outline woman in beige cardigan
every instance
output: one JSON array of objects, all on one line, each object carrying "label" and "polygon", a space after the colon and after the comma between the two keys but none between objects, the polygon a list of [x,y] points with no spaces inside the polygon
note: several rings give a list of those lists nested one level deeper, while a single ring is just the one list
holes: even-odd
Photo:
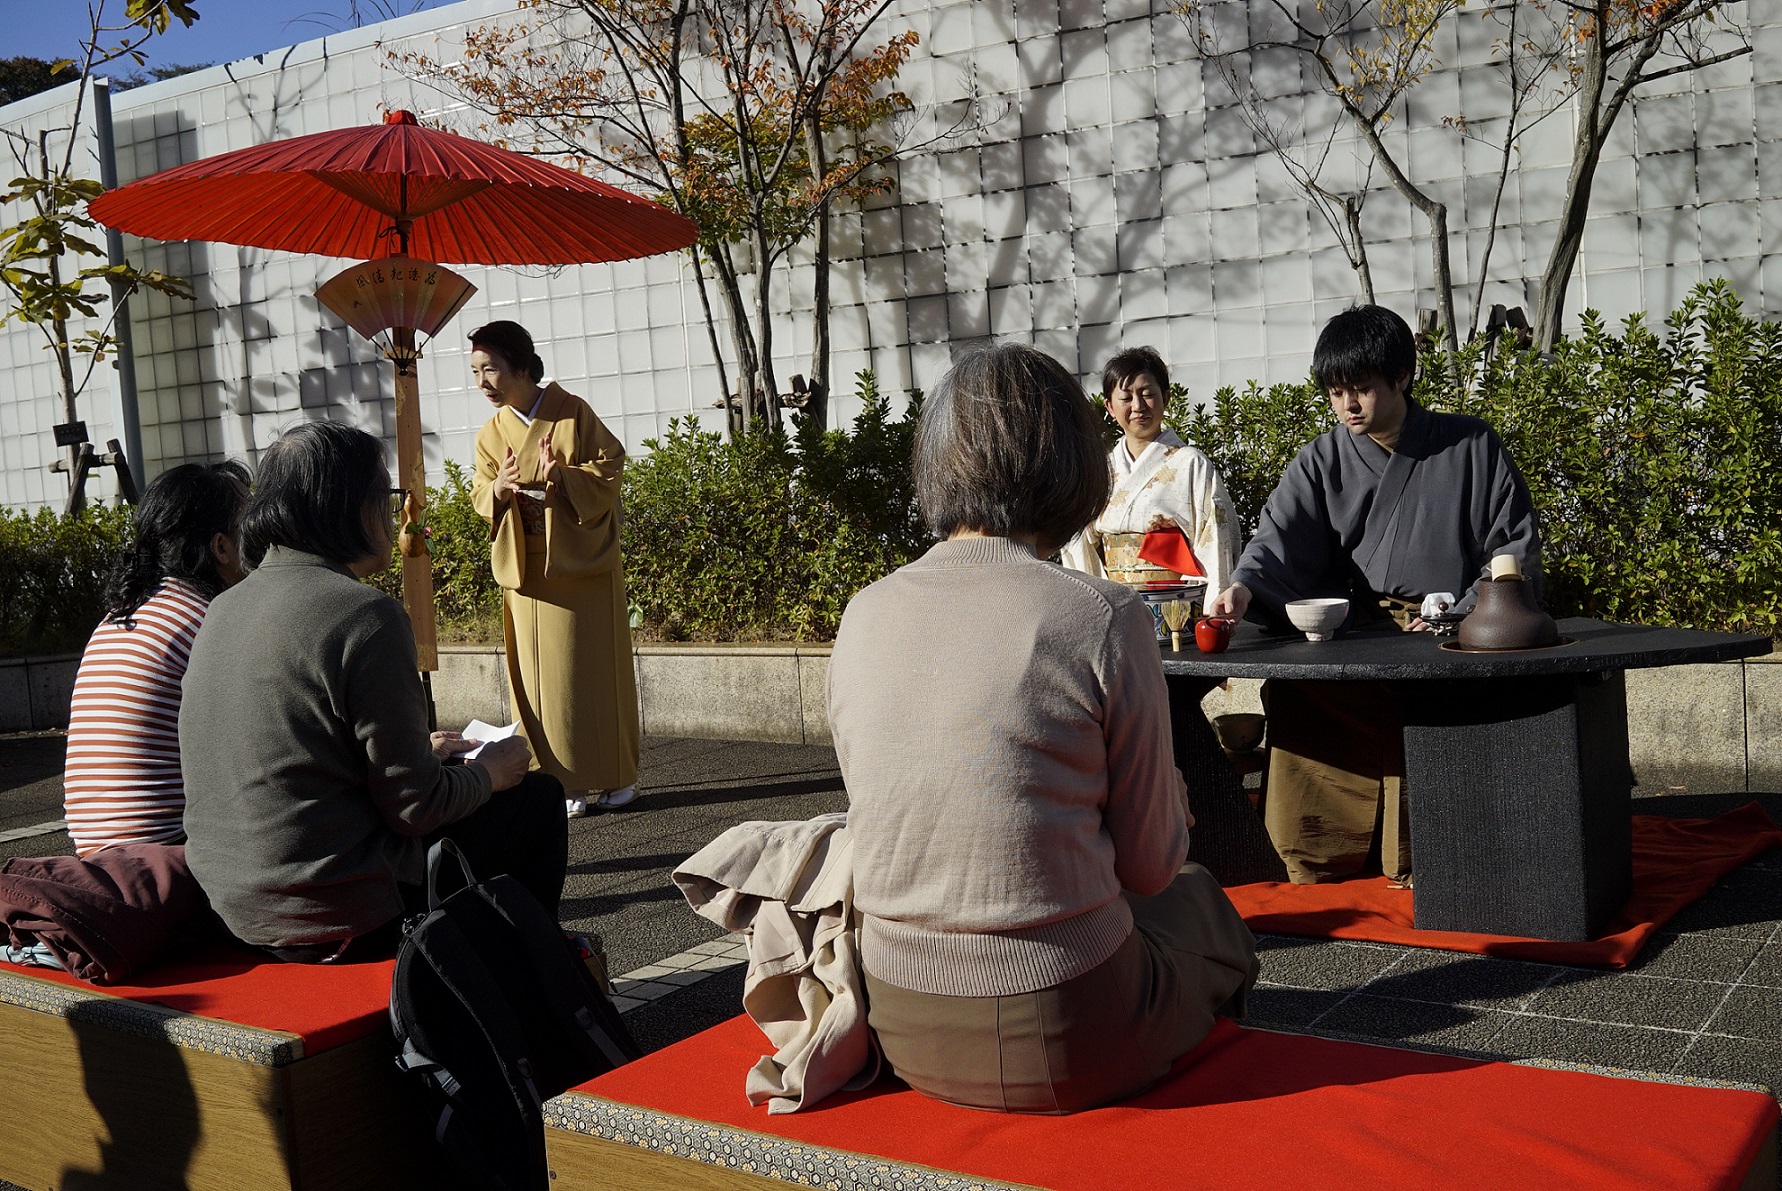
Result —
[{"label": "woman in beige cardigan", "polygon": [[1095,417],[1079,385],[1054,359],[1026,346],[1006,345],[962,357],[925,401],[916,435],[913,479],[924,517],[941,541],[926,554],[857,594],[845,612],[828,669],[830,725],[846,786],[869,1021],[896,1073],[917,1090],[943,1100],[1002,1111],[1057,1113],[1097,1106],[1144,1090],[1209,1032],[1216,1014],[1239,1012],[1256,970],[1251,934],[1206,869],[1185,861],[1192,818],[1173,757],[1167,694],[1150,616],[1132,589],[1044,561],[1105,506],[1109,481]]},{"label": "woman in beige cardigan", "polygon": [[620,538],[620,482],[625,450],[585,401],[542,379],[545,371],[528,332],[516,322],[498,320],[471,332],[473,376],[496,412],[477,434],[473,502],[491,526],[493,571],[504,591],[504,634],[512,705],[540,769],[563,781],[569,816],[583,815],[590,804],[605,808],[623,806],[634,798],[640,733]]}]

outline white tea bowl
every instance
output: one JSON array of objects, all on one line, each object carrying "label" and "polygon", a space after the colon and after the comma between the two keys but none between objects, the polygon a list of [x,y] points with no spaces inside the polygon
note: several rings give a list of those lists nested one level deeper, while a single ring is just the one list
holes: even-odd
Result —
[{"label": "white tea bowl", "polygon": [[1317,598],[1291,601],[1286,604],[1286,612],[1289,620],[1295,627],[1303,632],[1308,640],[1315,642],[1329,639],[1346,618],[1350,601],[1340,598]]}]

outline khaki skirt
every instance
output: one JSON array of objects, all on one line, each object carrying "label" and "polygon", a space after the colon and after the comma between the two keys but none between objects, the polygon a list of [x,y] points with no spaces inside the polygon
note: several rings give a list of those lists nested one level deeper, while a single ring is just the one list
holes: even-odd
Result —
[{"label": "khaki skirt", "polygon": [[866,975],[870,1023],[892,1068],[911,1087],[936,1099],[986,1110],[1048,1114],[1075,1112],[1136,1095],[1162,1079],[1174,1061],[1204,1039],[1217,1015],[1241,1016],[1244,1000],[1258,973],[1253,937],[1222,890],[1203,867],[1190,863],[1171,886],[1153,898],[1128,895],[1136,928],[1115,954],[1092,970],[1052,988],[1000,997],[953,997],[906,990]]}]

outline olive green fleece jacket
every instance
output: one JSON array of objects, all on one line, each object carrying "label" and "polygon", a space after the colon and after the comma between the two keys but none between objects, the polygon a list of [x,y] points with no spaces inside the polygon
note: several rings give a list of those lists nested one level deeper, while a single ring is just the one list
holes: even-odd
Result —
[{"label": "olive green fleece jacket", "polygon": [[366,933],[403,913],[397,882],[422,879],[424,837],[473,812],[491,797],[489,778],[481,766],[443,765],[431,752],[426,704],[409,620],[399,604],[322,558],[273,546],[258,569],[212,602],[185,673],[178,732],[186,790],[187,857],[192,871],[229,929],[249,944],[283,946],[329,942]]}]

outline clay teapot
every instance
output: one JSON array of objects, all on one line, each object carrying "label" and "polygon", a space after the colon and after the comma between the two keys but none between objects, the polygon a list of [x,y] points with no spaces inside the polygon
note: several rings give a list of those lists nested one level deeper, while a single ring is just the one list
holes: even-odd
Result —
[{"label": "clay teapot", "polygon": [[1537,606],[1530,582],[1520,574],[1519,562],[1513,555],[1503,554],[1492,559],[1492,577],[1478,583],[1476,607],[1459,623],[1458,644],[1468,650],[1506,650],[1533,648],[1557,644],[1559,635],[1555,621]]}]

